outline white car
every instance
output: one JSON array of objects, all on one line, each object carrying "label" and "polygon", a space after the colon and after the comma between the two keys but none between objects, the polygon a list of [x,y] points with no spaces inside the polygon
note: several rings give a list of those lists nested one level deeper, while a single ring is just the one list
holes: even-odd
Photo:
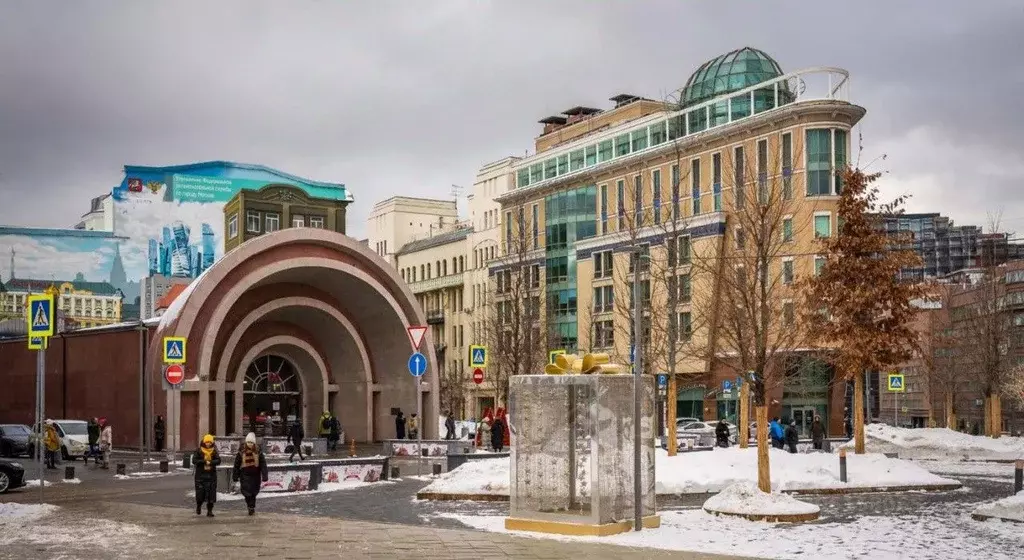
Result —
[{"label": "white car", "polygon": [[73,460],[86,457],[89,451],[88,442],[88,425],[86,421],[76,420],[65,420],[53,420],[61,445],[61,458],[64,460]]},{"label": "white car", "polygon": [[[717,423],[713,423],[700,421],[696,421],[677,427],[677,435],[692,434],[715,437]],[[736,442],[737,430],[736,426],[727,422],[730,434],[730,441]]]}]

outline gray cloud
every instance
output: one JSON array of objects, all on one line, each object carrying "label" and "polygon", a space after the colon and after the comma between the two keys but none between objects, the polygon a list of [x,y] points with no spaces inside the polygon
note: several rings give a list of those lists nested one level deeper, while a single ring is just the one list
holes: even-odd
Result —
[{"label": "gray cloud", "polygon": [[393,194],[446,197],[451,183],[469,186],[480,164],[529,149],[539,128],[535,120],[578,104],[608,106],[607,98],[621,91],[659,97],[679,87],[703,60],[749,43],[773,54],[787,71],[822,64],[851,70],[853,99],[869,109],[863,125],[867,159],[885,151],[886,192],[914,192],[913,210],[943,211],[961,222],[984,222],[986,211],[1003,207],[1006,224],[1024,227],[1024,203],[1016,193],[1024,172],[1024,117],[1017,109],[1024,94],[1024,64],[1018,55],[1024,12],[1018,2],[861,2],[853,4],[768,2],[586,1],[528,1],[218,2],[95,1],[70,3],[8,0],[0,22],[0,224],[66,226],[77,220],[91,198],[118,182],[125,163],[162,165],[217,158],[260,163],[316,179],[346,182],[358,200],[350,216],[351,233],[361,235],[372,202]]}]

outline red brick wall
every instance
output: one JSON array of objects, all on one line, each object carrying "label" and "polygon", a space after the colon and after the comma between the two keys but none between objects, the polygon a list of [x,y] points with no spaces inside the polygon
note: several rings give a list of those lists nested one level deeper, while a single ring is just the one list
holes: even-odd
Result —
[{"label": "red brick wall", "polygon": [[[57,336],[51,339],[46,355],[46,417],[51,418],[78,419],[85,420],[91,417],[105,417],[112,426],[115,447],[139,447],[140,389],[140,360],[139,331],[127,329]],[[0,422],[33,423],[35,414],[36,352],[27,349],[26,341],[22,340],[0,342]],[[153,416],[165,413],[161,379],[154,379],[152,390],[154,403]]]}]

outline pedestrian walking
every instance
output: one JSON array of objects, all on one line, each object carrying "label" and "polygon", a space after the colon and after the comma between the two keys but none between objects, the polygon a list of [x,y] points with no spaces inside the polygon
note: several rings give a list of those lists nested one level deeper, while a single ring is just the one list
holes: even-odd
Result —
[{"label": "pedestrian walking", "polygon": [[196,515],[201,515],[203,504],[206,503],[207,517],[214,517],[213,510],[217,495],[217,478],[216,469],[221,463],[221,459],[214,443],[214,435],[206,434],[202,439],[201,445],[194,453],[192,459],[194,470],[194,480],[196,504]]},{"label": "pedestrian walking", "polygon": [[155,451],[163,451],[165,439],[165,422],[161,415],[158,415],[154,425],[154,429]]},{"label": "pedestrian walking", "polygon": [[504,432],[504,421],[499,417],[495,417],[491,425],[491,444],[495,452],[503,452]]},{"label": "pedestrian walking", "polygon": [[324,411],[318,421],[318,437],[324,439],[327,444],[330,445],[330,425],[331,413],[327,411]]},{"label": "pedestrian walking", "polygon": [[99,441],[100,447],[100,451],[102,455],[102,469],[109,469],[109,462],[113,439],[112,434],[112,428],[105,418],[100,418],[99,423],[102,428]]},{"label": "pedestrian walking", "polygon": [[823,450],[823,447],[825,432],[824,426],[819,415],[815,415],[814,419],[811,426],[812,445],[814,450]]},{"label": "pedestrian walking", "polygon": [[331,450],[336,450],[340,437],[340,423],[336,417],[331,413],[329,420],[329,424],[328,443]]},{"label": "pedestrian walking", "polygon": [[399,409],[395,417],[396,439],[402,440],[406,438],[406,420],[402,411]]},{"label": "pedestrian walking", "polygon": [[301,460],[305,460],[302,450],[302,446],[304,438],[304,429],[300,420],[297,419],[292,425],[289,432],[287,441],[292,445],[292,450],[288,461],[293,461],[296,453],[298,453]]},{"label": "pedestrian walking", "polygon": [[419,434],[419,420],[416,413],[412,413],[411,417],[408,423],[408,431],[409,439],[417,439]]},{"label": "pedestrian walking", "polygon": [[789,425],[786,428],[784,434],[785,444],[787,445],[789,453],[793,454],[797,453],[797,445],[799,441],[799,434],[797,430],[795,421],[790,421]]},{"label": "pedestrian walking", "polygon": [[715,428],[716,438],[718,446],[722,448],[728,448],[729,446],[730,431],[728,425],[724,419],[720,419]]},{"label": "pedestrian walking", "polygon": [[779,417],[774,417],[769,424],[769,430],[772,446],[778,449],[784,449],[784,430],[782,427]]},{"label": "pedestrian walking", "polygon": [[446,416],[445,424],[446,432],[445,439],[450,440],[457,439],[456,434],[456,426],[454,418],[451,411],[449,410]]},{"label": "pedestrian walking", "polygon": [[844,411],[844,427],[847,440],[848,439],[852,439],[853,435],[853,429],[851,415],[847,407]]},{"label": "pedestrian walking", "polygon": [[45,465],[47,469],[56,469],[57,456],[60,449],[60,439],[56,430],[56,426],[52,420],[46,419],[44,426],[44,437]]},{"label": "pedestrian walking", "polygon": [[[92,457],[96,465],[100,465],[100,459],[99,442],[101,429],[97,418],[93,417],[88,420],[87,427],[87,432],[89,451],[89,457]],[[88,456],[85,460],[86,464],[88,461]]]},{"label": "pedestrian walking", "polygon": [[268,469],[266,459],[261,449],[256,443],[256,435],[250,431],[246,436],[244,445],[235,456],[233,471],[233,481],[239,483],[239,487],[247,505],[248,515],[252,516],[255,512],[256,498],[261,489],[262,483],[268,481]]}]

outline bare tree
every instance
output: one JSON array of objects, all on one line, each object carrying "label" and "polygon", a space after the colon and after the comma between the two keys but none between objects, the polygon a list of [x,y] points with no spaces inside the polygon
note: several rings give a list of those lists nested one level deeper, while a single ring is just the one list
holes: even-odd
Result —
[{"label": "bare tree", "polygon": [[533,260],[534,244],[533,234],[528,235],[528,226],[524,204],[504,208],[507,221],[502,224],[503,242],[503,255],[491,264],[493,270],[490,293],[485,304],[484,314],[485,332],[489,354],[488,374],[484,381],[495,389],[496,405],[507,403],[510,376],[542,372],[546,359],[546,340],[541,331],[542,307],[540,296],[542,283],[539,263]]},{"label": "bare tree", "polygon": [[937,399],[941,398],[945,426],[950,429],[957,430],[957,398],[962,383],[959,373],[955,368],[955,342],[950,325],[950,285],[936,285],[931,288],[933,295],[933,306],[922,312],[927,314],[917,350],[923,366],[922,377],[924,381],[928,411],[928,426],[933,427],[936,422],[934,418]]},{"label": "bare tree", "polygon": [[767,395],[782,382],[786,371],[786,361],[797,351],[806,347],[807,335],[796,315],[798,300],[795,261],[790,257],[795,253],[803,232],[809,228],[812,213],[795,205],[790,162],[800,160],[792,154],[792,145],[783,149],[759,142],[713,158],[710,180],[699,184],[702,194],[710,190],[713,204],[727,212],[726,234],[711,241],[693,244],[693,268],[702,298],[693,302],[694,310],[709,326],[708,360],[713,369],[725,369],[749,386],[756,410],[758,454],[758,484],[761,491],[770,492],[770,471],[767,436],[768,410]]}]

